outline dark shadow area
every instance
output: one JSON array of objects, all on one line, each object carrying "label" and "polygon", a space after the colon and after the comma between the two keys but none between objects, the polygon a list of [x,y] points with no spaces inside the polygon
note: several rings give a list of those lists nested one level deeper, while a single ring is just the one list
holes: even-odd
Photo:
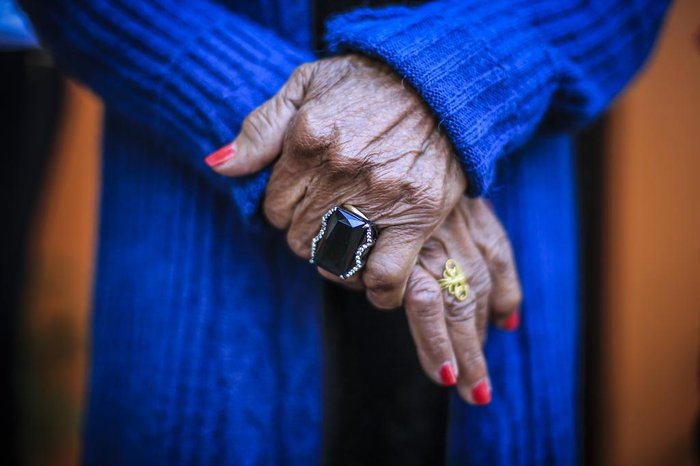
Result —
[{"label": "dark shadow area", "polygon": [[62,98],[62,79],[43,53],[36,51],[0,52],[0,133],[3,167],[0,171],[0,216],[2,227],[0,231],[0,356],[0,445],[4,464],[16,464],[18,460],[18,418],[15,387],[17,336],[19,323],[19,310],[25,275],[25,255],[30,234],[31,221],[49,155]]},{"label": "dark shadow area", "polygon": [[325,448],[324,465],[423,465],[444,463],[449,390],[431,383],[420,367],[403,309],[391,311],[379,311],[372,307],[362,293],[348,291],[328,282],[324,288],[324,303],[326,388],[324,438]]},{"label": "dark shadow area", "polygon": [[605,159],[606,155],[607,118],[603,117],[579,134],[576,143],[576,168],[579,193],[579,214],[581,229],[580,245],[581,257],[581,294],[582,298],[581,327],[581,402],[579,406],[581,410],[582,464],[591,465],[599,464],[598,454],[600,450],[595,433],[601,421],[600,416],[601,397],[599,388],[602,352],[600,334],[602,323],[603,252],[606,187]]}]

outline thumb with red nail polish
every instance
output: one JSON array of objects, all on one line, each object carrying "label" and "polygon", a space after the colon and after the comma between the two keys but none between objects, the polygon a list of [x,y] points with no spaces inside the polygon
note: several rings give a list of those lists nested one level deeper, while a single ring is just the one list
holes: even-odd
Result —
[{"label": "thumb with red nail polish", "polygon": [[205,163],[213,168],[224,165],[226,163],[235,155],[236,151],[236,147],[235,143],[230,143],[225,145],[211,154],[205,158]]},{"label": "thumb with red nail polish", "polygon": [[281,153],[285,133],[291,120],[296,113],[304,97],[304,87],[309,74],[303,64],[295,71],[287,82],[274,97],[264,103],[247,116],[243,122],[241,131],[232,143],[227,144],[207,157],[205,161],[213,170],[222,175],[232,177],[238,177],[248,175],[259,171],[274,161]]}]

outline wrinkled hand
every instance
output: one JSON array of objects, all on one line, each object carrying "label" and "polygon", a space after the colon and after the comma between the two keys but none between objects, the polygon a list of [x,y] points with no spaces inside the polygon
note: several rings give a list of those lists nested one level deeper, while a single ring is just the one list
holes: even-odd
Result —
[{"label": "wrinkled hand", "polygon": [[386,309],[400,306],[408,278],[423,244],[460,199],[466,187],[466,180],[447,139],[441,132],[433,115],[413,89],[404,85],[396,74],[381,62],[357,54],[317,61],[299,67],[277,95],[257,109],[245,119],[241,132],[234,142],[236,154],[213,167],[220,175],[239,176],[256,172],[281,155],[274,167],[264,202],[265,215],[274,226],[288,230],[287,240],[293,252],[305,259],[309,259],[311,240],[318,231],[322,215],[332,206],[350,203],[367,215],[382,230],[361,274],[343,283],[351,286],[365,284],[368,299],[377,307]]},{"label": "wrinkled hand", "polygon": [[[502,328],[513,331],[518,325],[521,290],[509,241],[505,232],[493,213],[483,200],[464,198],[426,242],[420,252],[418,262],[412,270],[408,283],[404,304],[421,365],[428,376],[439,384],[452,385],[455,380],[461,397],[472,404],[487,404],[491,397],[486,360],[482,350],[489,318]],[[457,262],[467,278],[470,289],[465,301],[460,301],[439,288],[438,280],[442,277],[446,261],[451,258]]]},{"label": "wrinkled hand", "polygon": [[[210,164],[222,175],[240,176],[259,171],[282,154],[275,165],[265,198],[265,214],[273,225],[288,230],[287,239],[292,251],[308,260],[311,240],[318,231],[321,217],[332,206],[351,202],[377,224],[382,231],[362,274],[344,282],[319,268],[324,277],[358,289],[367,288],[367,296],[376,307],[391,308],[404,304],[422,367],[431,380],[447,385],[457,384],[460,395],[469,403],[480,404],[490,401],[490,385],[486,363],[482,350],[489,318],[508,331],[517,327],[521,291],[507,235],[483,200],[470,200],[461,196],[467,183],[446,139],[440,132],[432,115],[412,89],[403,86],[399,78],[385,66],[365,57],[347,56],[301,66],[277,95],[246,118],[241,132],[234,142],[234,155]],[[458,261],[469,281],[470,291],[466,300],[459,301],[438,286],[448,258]]]}]

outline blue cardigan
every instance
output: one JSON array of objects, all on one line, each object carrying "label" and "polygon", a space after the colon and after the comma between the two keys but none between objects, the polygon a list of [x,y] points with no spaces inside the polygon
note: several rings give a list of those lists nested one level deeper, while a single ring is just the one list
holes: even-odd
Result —
[{"label": "blue cardigan", "polygon": [[[96,91],[106,103],[99,251],[95,289],[89,398],[85,428],[86,464],[313,464],[320,458],[322,356],[320,342],[318,281],[312,268],[288,253],[283,235],[264,226],[257,213],[268,172],[237,181],[215,176],[202,161],[203,156],[234,137],[244,116],[275,92],[299,63],[312,60],[310,3],[291,0],[204,1],[128,0],[25,0],[25,7],[60,66]],[[327,39],[331,52],[358,51],[385,60],[422,95],[449,136],[469,178],[471,195],[490,195],[512,239],[524,287],[523,325],[515,335],[491,330],[486,350],[494,386],[494,402],[486,408],[470,408],[454,397],[451,408],[448,458],[455,464],[522,465],[575,464],[577,443],[577,264],[575,194],[569,131],[599,114],[639,68],[649,52],[666,8],[666,1],[588,0],[443,0],[416,7],[395,6],[352,11],[329,21]]]}]

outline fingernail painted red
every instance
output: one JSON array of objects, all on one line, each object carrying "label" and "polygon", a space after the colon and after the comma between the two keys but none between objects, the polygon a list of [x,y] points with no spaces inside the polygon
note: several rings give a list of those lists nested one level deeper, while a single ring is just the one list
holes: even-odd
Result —
[{"label": "fingernail painted red", "polygon": [[235,145],[232,143],[224,146],[219,149],[208,156],[204,160],[210,167],[214,167],[220,165],[235,155],[236,150]]},{"label": "fingernail painted red", "polygon": [[486,379],[481,381],[473,388],[471,393],[474,403],[478,405],[483,405],[488,404],[491,400],[491,389]]},{"label": "fingernail painted red", "polygon": [[520,312],[514,312],[505,319],[502,323],[502,328],[507,331],[513,331],[517,329],[520,325]]},{"label": "fingernail painted red", "polygon": [[452,386],[456,384],[457,380],[451,364],[448,362],[442,365],[439,372],[442,383],[446,386]]}]

